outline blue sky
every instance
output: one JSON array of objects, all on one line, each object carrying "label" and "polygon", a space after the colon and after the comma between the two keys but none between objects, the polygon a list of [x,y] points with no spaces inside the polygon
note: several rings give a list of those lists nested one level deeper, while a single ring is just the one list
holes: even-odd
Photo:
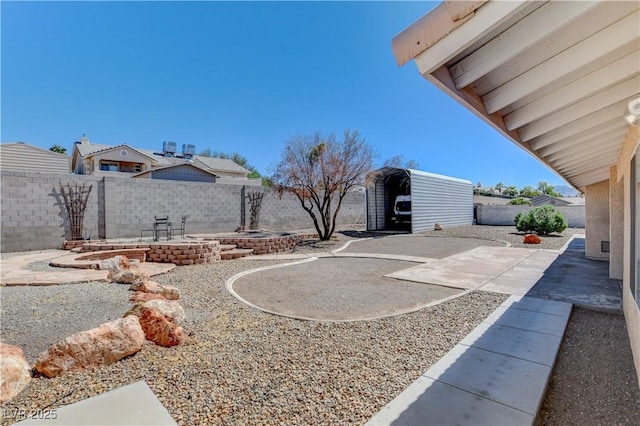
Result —
[{"label": "blue sky", "polygon": [[379,162],[398,154],[418,162],[422,170],[468,179],[489,186],[502,182],[520,187],[544,180],[556,186],[566,182],[423,79],[412,62],[398,69],[391,50],[392,38],[438,4],[431,2],[1,2],[2,47],[1,142],[21,141],[45,148],[59,143],[71,152],[72,145],[85,132],[92,142],[160,150],[164,140],[195,144],[197,153],[207,148],[216,151],[239,152],[264,175],[278,160],[286,140],[294,135],[319,131],[340,133],[345,129],[357,129],[379,153]]}]

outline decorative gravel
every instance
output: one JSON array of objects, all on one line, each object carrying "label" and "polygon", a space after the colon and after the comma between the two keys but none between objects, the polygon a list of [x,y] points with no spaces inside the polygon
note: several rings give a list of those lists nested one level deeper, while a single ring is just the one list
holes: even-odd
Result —
[{"label": "decorative gravel", "polygon": [[[52,379],[36,377],[25,391],[3,408],[10,411],[16,409],[56,408],[144,379],[176,421],[183,425],[238,424],[361,424],[371,417],[447,352],[501,303],[507,296],[487,293],[472,293],[434,307],[401,316],[371,321],[344,323],[326,323],[296,320],[267,314],[245,306],[228,295],[223,287],[226,279],[241,271],[278,262],[235,260],[206,265],[180,267],[154,280],[179,287],[182,293],[182,303],[190,320],[186,330],[192,335],[189,343],[175,348],[161,348],[147,342],[139,353],[110,366]],[[126,287],[114,284],[18,288],[13,294],[2,288],[2,310],[10,308],[11,314],[2,316],[2,338],[9,343],[15,343],[16,336],[23,332],[31,363],[34,351],[58,340],[44,324],[49,321],[66,335],[85,329],[106,315],[101,309],[113,310],[108,318],[122,315],[126,309],[115,303],[109,309],[103,306],[106,297],[126,301]],[[55,295],[48,308],[55,316],[43,315],[37,322],[24,320],[32,314],[32,307]],[[11,424],[15,419],[5,418],[2,424]],[[31,338],[35,343],[31,346],[27,343]]]},{"label": "decorative gravel", "polygon": [[[365,422],[445,354],[501,303],[508,296],[488,293],[474,292],[434,307],[409,314],[379,320],[345,323],[327,323],[296,320],[267,314],[245,306],[226,293],[224,286],[226,279],[243,270],[282,262],[272,261],[234,260],[208,265],[181,267],[154,280],[180,288],[189,323],[185,328],[192,337],[189,343],[175,348],[160,348],[148,342],[139,353],[113,365],[52,379],[36,376],[27,389],[11,402],[1,407],[6,414],[18,409],[57,408],[144,379],[176,421],[185,425],[204,424],[340,424]],[[121,316],[129,306],[127,285],[91,283],[41,287],[1,288],[2,340],[22,347],[32,365],[38,353],[57,341],[75,332],[88,329]],[[584,229],[567,229],[559,236],[543,236],[541,245],[525,245],[514,227],[467,226],[419,233],[427,237],[463,237],[507,241],[516,247],[559,249],[576,233],[584,233]],[[347,231],[337,234],[339,241],[313,243],[297,248],[296,252],[330,251],[341,246],[347,240],[371,235],[361,231]],[[31,269],[46,270],[48,265],[33,263]],[[17,419],[3,418],[2,425],[12,424]],[[2,253],[4,259],[20,254]]]},{"label": "decorative gravel", "polygon": [[561,233],[555,233],[541,236],[541,244],[523,244],[524,234],[520,232],[513,226],[496,226],[474,225],[446,228],[440,231],[424,231],[421,235],[432,237],[444,236],[448,237],[469,238],[480,238],[492,240],[509,242],[511,246],[516,247],[534,249],[552,249],[557,250],[562,248],[574,234],[585,234],[584,228],[567,228]]}]

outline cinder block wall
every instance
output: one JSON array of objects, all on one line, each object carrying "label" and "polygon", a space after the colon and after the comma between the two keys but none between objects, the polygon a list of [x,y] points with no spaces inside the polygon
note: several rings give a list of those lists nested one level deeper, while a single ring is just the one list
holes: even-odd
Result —
[{"label": "cinder block wall", "polygon": [[1,208],[0,206],[1,222],[0,248],[3,252],[52,248],[59,247],[65,238],[71,238],[69,223],[66,210],[60,189],[60,184],[85,184],[92,187],[84,217],[84,226],[89,229],[97,229],[99,216],[98,207],[98,186],[99,178],[60,174],[2,171],[0,177]]},{"label": "cinder block wall", "polygon": [[[308,214],[302,207],[298,198],[291,194],[284,194],[281,196],[274,191],[268,188],[264,188],[265,194],[262,201],[259,224],[260,228],[276,230],[292,230],[297,229],[314,228],[313,223],[311,218]],[[348,225],[355,224],[364,224],[365,218],[365,199],[364,192],[355,192],[350,194],[343,200],[338,219],[339,223]],[[246,217],[245,224],[248,229],[250,223],[250,217],[251,211],[249,201],[246,199]],[[256,189],[247,187],[247,194]],[[332,211],[335,211],[335,201],[332,207]],[[318,214],[317,210],[313,210]]]},{"label": "cinder block wall", "polygon": [[[514,219],[517,213],[531,210],[533,207],[525,205],[481,205],[477,207],[477,225],[483,225],[506,226],[514,226]],[[585,205],[577,205],[575,206],[568,206],[554,207],[564,215],[567,220],[569,227],[581,228],[585,227]]]},{"label": "cinder block wall", "polygon": [[[93,176],[1,171],[1,217],[0,250],[4,252],[46,249],[60,247],[65,239],[70,238],[70,230],[65,207],[60,193],[59,184],[75,183],[93,185],[85,214],[84,225],[85,235],[94,238],[131,238],[140,236],[140,230],[152,227],[154,216],[168,216],[174,225],[179,224],[182,215],[189,215],[186,228],[187,233],[209,233],[234,231],[241,223],[242,206],[245,206],[245,226],[249,227],[250,213],[249,201],[243,197],[242,185],[200,183],[107,176],[103,177]],[[313,223],[296,198],[289,195],[279,196],[268,188],[247,186],[245,194],[252,190],[261,190],[265,192],[260,215],[260,227],[277,231],[297,229],[313,228]],[[364,194],[356,192],[348,195],[343,202],[338,223],[345,224],[364,223]]]}]

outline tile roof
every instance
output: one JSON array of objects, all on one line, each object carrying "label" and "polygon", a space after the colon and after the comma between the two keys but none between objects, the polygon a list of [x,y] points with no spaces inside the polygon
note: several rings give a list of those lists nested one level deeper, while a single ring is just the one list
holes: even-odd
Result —
[{"label": "tile roof", "polygon": [[[171,166],[186,163],[186,159],[179,157],[166,157],[162,154],[148,149],[138,149],[127,144],[122,144],[113,146],[88,142],[86,143],[80,143],[76,144],[78,151],[82,157],[111,149],[125,146],[135,150],[153,159],[161,166]],[[239,173],[249,173],[251,172],[231,160],[218,158],[195,155],[193,159],[201,164],[200,168],[207,169]]]}]

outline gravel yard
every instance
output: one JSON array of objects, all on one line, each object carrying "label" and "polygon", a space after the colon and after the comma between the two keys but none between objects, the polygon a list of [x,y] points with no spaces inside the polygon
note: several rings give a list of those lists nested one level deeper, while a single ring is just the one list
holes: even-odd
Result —
[{"label": "gravel yard", "polygon": [[[156,277],[156,281],[177,286],[183,294],[182,303],[191,321],[186,330],[192,334],[191,342],[179,347],[161,348],[147,342],[141,352],[118,363],[89,372],[76,373],[53,379],[35,378],[27,389],[3,408],[56,408],[140,380],[145,380],[179,424],[320,424],[363,423],[425,371],[467,334],[505,299],[503,294],[473,293],[432,308],[405,315],[373,321],[345,323],[324,323],[294,320],[263,313],[245,306],[228,295],[224,288],[224,280],[241,271],[275,262],[237,260],[208,265],[181,267],[164,276]],[[55,319],[71,333],[72,323],[78,331],[86,328],[87,319],[94,316],[97,303],[94,294],[83,291],[82,285],[57,286],[58,314]],[[2,303],[26,312],[34,301],[46,299],[54,287],[22,287],[22,295],[3,293]],[[36,346],[43,347],[57,340],[31,324],[22,331],[39,341]],[[113,297],[126,297],[118,284],[102,284],[102,289],[119,287]],[[2,424],[11,424],[13,419],[4,419]],[[3,316],[3,341],[6,323]]]},{"label": "gravel yard", "polygon": [[[242,271],[285,261],[232,260],[210,265],[180,267],[154,280],[179,287],[189,321],[186,330],[192,336],[187,345],[166,349],[147,342],[141,352],[114,365],[52,379],[37,376],[23,393],[0,409],[9,410],[60,407],[144,379],[176,421],[183,425],[238,424],[362,424],[431,366],[508,297],[498,294],[475,292],[431,308],[404,315],[372,321],[329,323],[296,320],[267,314],[248,307],[232,298],[224,289],[226,279]],[[640,416],[640,395],[622,317],[574,308],[538,424],[633,424]],[[2,340],[22,347],[32,364],[37,354],[61,338],[120,316],[129,308],[127,285],[92,283],[43,287],[1,288]],[[420,233],[415,237],[458,237],[510,242],[512,246],[539,249],[560,249],[574,233],[583,234],[584,229],[567,229],[562,235],[543,237],[540,246],[525,245],[514,227],[467,226]],[[294,252],[315,252],[335,250],[348,240],[372,235],[359,231],[337,233],[339,241],[306,242]],[[29,268],[47,270],[46,264],[32,264]],[[3,426],[17,420],[3,417]],[[4,253],[3,260],[20,254]],[[610,363],[611,358],[622,356],[620,362]]]}]

